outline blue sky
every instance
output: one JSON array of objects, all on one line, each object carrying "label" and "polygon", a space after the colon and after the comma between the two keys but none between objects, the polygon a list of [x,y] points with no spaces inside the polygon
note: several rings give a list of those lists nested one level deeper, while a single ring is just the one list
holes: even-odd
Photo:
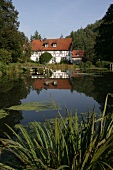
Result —
[{"label": "blue sky", "polygon": [[113,0],[12,0],[12,2],[15,7],[19,13],[19,16],[18,20],[20,24],[19,30],[25,33],[25,34],[29,39],[31,35],[33,35],[36,30],[41,34],[42,38],[59,38],[62,33],[63,37],[64,37],[70,34],[71,31],[75,31],[81,28],[85,28],[88,24],[92,24],[93,23],[97,20],[101,19],[105,14],[111,3],[112,5],[113,1]]}]

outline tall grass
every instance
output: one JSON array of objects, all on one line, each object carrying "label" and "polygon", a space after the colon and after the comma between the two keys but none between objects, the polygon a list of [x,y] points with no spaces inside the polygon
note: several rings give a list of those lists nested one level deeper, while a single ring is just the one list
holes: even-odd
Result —
[{"label": "tall grass", "polygon": [[[42,124],[39,122],[33,122],[26,128],[18,124],[16,128],[20,131],[17,134],[16,131],[9,127],[9,129],[14,133],[14,139],[7,135],[7,139],[0,139],[1,145],[1,152],[7,151],[14,155],[20,163],[19,167],[16,167],[17,163],[15,161],[15,165],[11,168],[35,170],[53,170],[57,169],[58,170],[62,169],[73,170],[96,170],[94,169],[100,170],[113,169],[113,118],[112,114],[107,115],[106,110],[108,99],[109,93],[106,97],[105,103],[104,110],[100,118],[97,118],[96,112],[88,112],[85,117],[81,115],[81,122],[76,112],[74,116],[66,110],[67,115],[65,118],[61,116],[60,112],[58,112],[60,119],[56,117],[54,120],[50,121],[46,120],[44,124]],[[11,161],[7,164],[2,162],[0,165],[1,169],[5,167],[7,169],[11,167]]]}]

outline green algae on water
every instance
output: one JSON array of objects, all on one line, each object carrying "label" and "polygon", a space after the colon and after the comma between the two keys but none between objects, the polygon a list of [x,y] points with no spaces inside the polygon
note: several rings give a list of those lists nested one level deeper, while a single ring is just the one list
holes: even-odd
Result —
[{"label": "green algae on water", "polygon": [[33,110],[37,112],[41,111],[52,110],[60,110],[61,109],[59,105],[54,105],[54,103],[52,102],[27,102],[25,103],[24,103],[20,105],[12,106],[9,108],[7,109],[12,110],[20,110],[29,111]]}]

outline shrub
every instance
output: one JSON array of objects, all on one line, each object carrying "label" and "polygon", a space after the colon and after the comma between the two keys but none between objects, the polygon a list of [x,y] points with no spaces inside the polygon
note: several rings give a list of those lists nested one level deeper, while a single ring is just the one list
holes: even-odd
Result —
[{"label": "shrub", "polygon": [[97,67],[106,68],[110,67],[109,66],[109,62],[107,61],[97,61],[96,64]]},{"label": "shrub", "polygon": [[88,62],[83,62],[80,64],[80,68],[85,70],[92,67],[92,62],[90,61],[86,61]]},{"label": "shrub", "polygon": [[52,58],[52,55],[50,53],[46,52],[44,53],[39,57],[39,61],[41,64],[45,64],[49,62]]},{"label": "shrub", "polygon": [[85,63],[87,68],[90,68],[92,66],[92,62],[90,61],[88,61]]}]

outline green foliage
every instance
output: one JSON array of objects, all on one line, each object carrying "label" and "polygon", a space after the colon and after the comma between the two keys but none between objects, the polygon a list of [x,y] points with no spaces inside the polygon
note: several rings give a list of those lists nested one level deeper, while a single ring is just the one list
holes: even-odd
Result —
[{"label": "green foliage", "polygon": [[72,49],[81,50],[85,50],[85,57],[90,60],[93,60],[95,57],[94,45],[96,40],[96,38],[98,34],[98,28],[102,21],[100,20],[98,21],[97,21],[93,24],[87,25],[87,27],[83,29],[84,28],[81,28],[74,32],[74,31],[71,32],[69,37],[71,37],[73,41],[72,45]]},{"label": "green foliage", "polygon": [[69,61],[65,59],[65,60],[61,58],[60,64],[69,64]]},{"label": "green foliage", "polygon": [[27,44],[27,47],[24,55],[25,55],[26,60],[24,61],[30,61],[31,52],[31,48],[30,44]]},{"label": "green foliage", "polygon": [[[19,162],[19,167],[15,168],[28,169],[35,169],[56,170],[60,169],[79,170],[107,169],[113,169],[113,115],[106,115],[106,110],[108,99],[108,95],[113,96],[112,94],[107,94],[106,98],[103,112],[100,118],[97,117],[95,112],[91,113],[90,111],[85,115],[81,116],[81,122],[76,112],[75,116],[73,116],[67,111],[67,117],[63,118],[59,112],[60,119],[56,118],[52,121],[47,121],[43,124],[36,122],[31,123],[28,127],[24,128],[21,124],[16,126],[20,133],[18,135],[13,129],[9,127],[9,128],[13,133],[15,137],[14,139],[11,139],[9,135],[7,135],[7,139],[0,139],[3,148],[2,152],[6,150],[14,154]],[[0,164],[1,168],[11,164],[9,161],[9,164],[5,163],[7,165]],[[17,165],[15,162],[15,166]]]},{"label": "green foliage", "polygon": [[[0,48],[3,49],[7,50],[11,55],[12,59],[12,62],[17,62],[21,55],[22,55],[23,51],[23,44],[27,41],[28,41],[27,37],[25,37],[24,33],[22,33],[18,31],[19,23],[17,20],[18,20],[18,12],[13,5],[11,0],[1,0],[0,3]],[[10,56],[9,59],[10,61]],[[7,60],[8,62],[8,59]]]},{"label": "green foliage", "polygon": [[49,62],[52,58],[52,55],[50,53],[46,52],[44,53],[39,57],[39,61],[41,64],[45,64]]},{"label": "green foliage", "polygon": [[99,61],[101,60],[97,61],[95,65],[98,67],[103,68],[109,68],[109,62],[107,61]]},{"label": "green foliage", "polygon": [[21,51],[23,52],[20,53],[20,57],[18,59],[19,62],[24,63],[28,62],[30,60],[31,52],[31,46],[28,39],[23,32],[19,32],[20,42]]},{"label": "green foliage", "polygon": [[37,29],[34,34],[35,35],[31,35],[30,40],[32,41],[33,40],[37,40],[37,39],[41,40],[41,36],[38,32]]},{"label": "green foliage", "polygon": [[31,51],[31,47],[30,42],[29,44],[28,42],[24,44],[24,49],[23,53],[19,59],[19,62],[24,63],[26,63],[30,61]]},{"label": "green foliage", "polygon": [[22,72],[21,67],[19,64],[12,63],[8,64],[8,65],[2,62],[0,62],[0,70],[2,73],[2,75],[9,75],[7,76],[11,75],[15,75],[21,72]]},{"label": "green foliage", "polygon": [[96,39],[95,49],[96,53],[97,59],[99,59],[107,61],[113,61],[112,46],[113,48],[113,4],[111,4],[102,20],[102,22],[99,28],[99,33]]},{"label": "green foliage", "polygon": [[6,49],[6,50],[11,52],[12,56],[14,56],[14,51],[18,50],[18,48],[15,49],[16,45],[17,47],[18,41],[18,33],[17,31],[19,24],[17,21],[18,13],[15,9],[10,0],[1,0],[0,17],[1,18],[0,21],[0,48]]},{"label": "green foliage", "polygon": [[6,75],[8,70],[8,66],[5,64],[1,62],[0,63],[0,70],[4,76],[5,75]]},{"label": "green foliage", "polygon": [[88,62],[83,62],[80,64],[80,68],[83,70],[85,70],[92,67],[93,65],[91,61],[86,61]]},{"label": "green foliage", "polygon": [[6,64],[10,63],[12,61],[11,52],[8,51],[4,49],[0,49],[0,61]]},{"label": "green foliage", "polygon": [[85,64],[87,65],[85,66],[89,68],[92,67],[92,62],[90,61],[87,61]]},{"label": "green foliage", "polygon": [[89,60],[94,61],[92,60],[96,61],[100,59],[106,61],[113,61],[112,49],[113,45],[113,25],[113,4],[111,4],[107,11],[105,15],[101,20],[97,21],[93,24],[89,25],[87,25],[87,27],[83,29],[84,28],[79,29],[76,31],[74,32],[73,30],[70,34],[69,37],[72,37],[73,41],[72,46],[73,44],[73,49],[80,50],[85,50],[85,57]]}]

